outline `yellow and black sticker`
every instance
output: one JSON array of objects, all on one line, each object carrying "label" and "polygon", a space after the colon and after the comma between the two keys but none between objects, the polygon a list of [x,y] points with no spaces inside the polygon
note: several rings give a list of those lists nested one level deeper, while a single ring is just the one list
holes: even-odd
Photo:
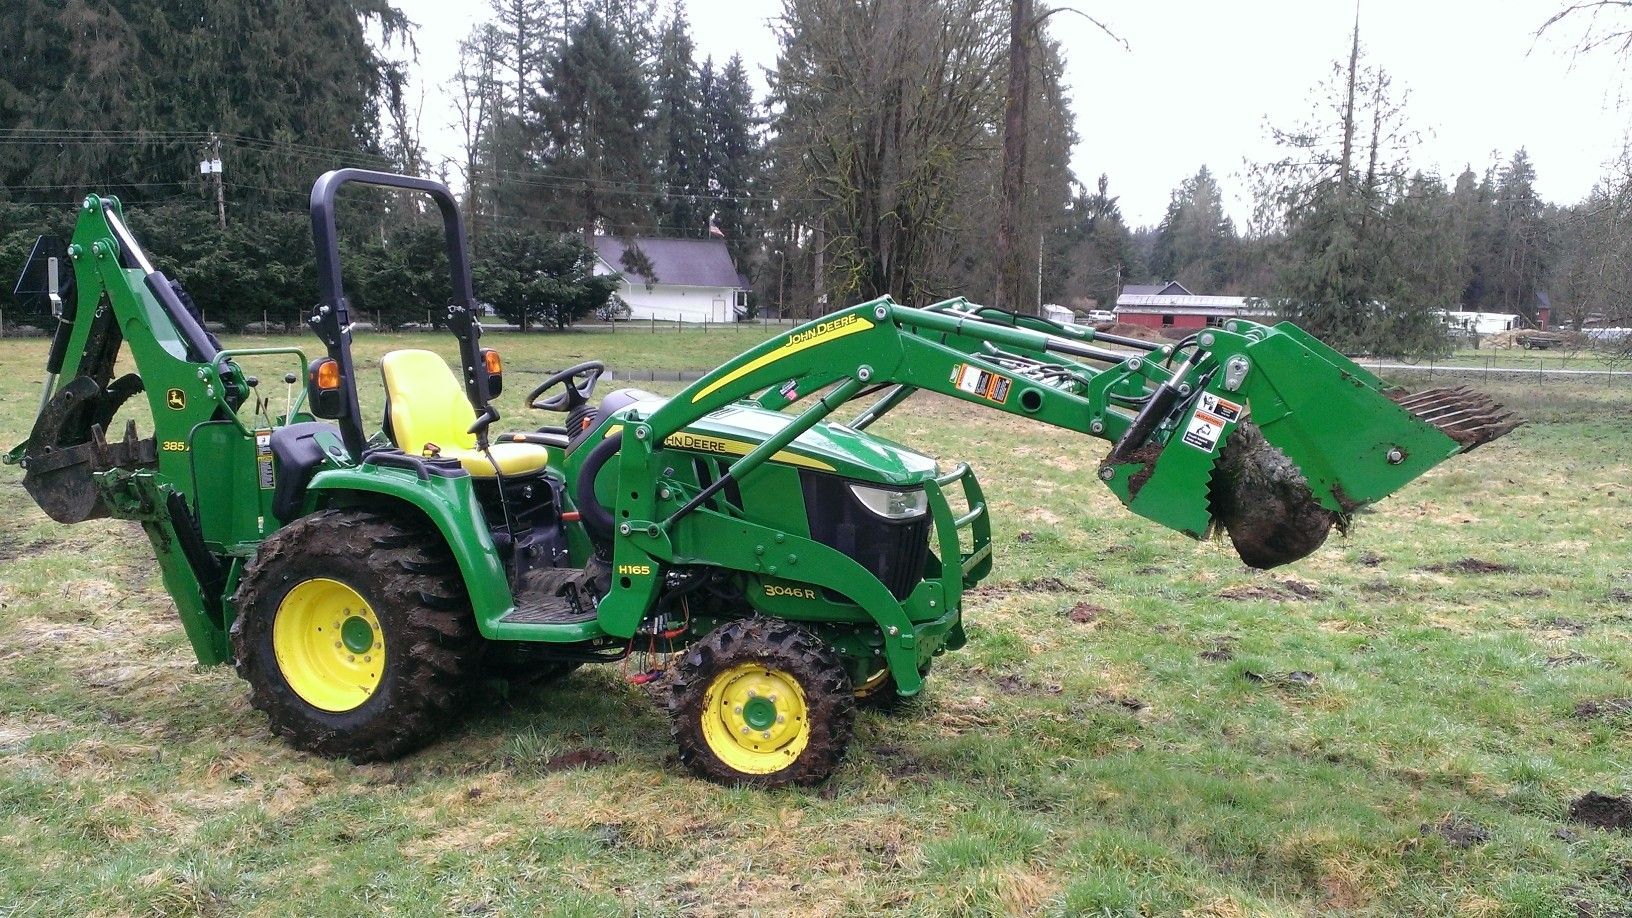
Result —
[{"label": "yellow and black sticker", "polygon": [[[668,448],[735,456],[746,456],[757,444],[709,435],[704,435],[681,431],[664,438],[663,445]],[[783,449],[772,456],[773,462],[830,472],[835,470],[831,464]]]},{"label": "yellow and black sticker", "polygon": [[166,395],[166,404],[169,409],[174,410],[184,410],[187,402],[186,393],[181,388],[168,388]]},{"label": "yellow and black sticker", "polygon": [[959,364],[952,372],[951,381],[958,389],[1001,404],[1005,402],[1012,386],[1012,380],[999,374],[990,372],[968,364]]},{"label": "yellow and black sticker", "polygon": [[814,346],[874,328],[874,323],[853,313],[819,323],[803,331],[791,333],[786,342],[777,348],[756,358],[729,372],[703,388],[692,397],[692,403],[698,402],[725,386],[757,370]]},{"label": "yellow and black sticker", "polygon": [[272,431],[268,429],[260,429],[255,432],[256,452],[259,487],[263,490],[271,490],[275,488],[275,474],[272,451],[270,445]]}]

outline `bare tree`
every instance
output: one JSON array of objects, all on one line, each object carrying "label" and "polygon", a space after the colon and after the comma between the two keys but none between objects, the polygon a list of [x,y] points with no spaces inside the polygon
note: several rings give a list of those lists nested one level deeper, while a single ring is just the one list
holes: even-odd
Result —
[{"label": "bare tree", "polygon": [[1535,31],[1536,38],[1574,26],[1580,29],[1575,38],[1575,53],[1581,54],[1607,50],[1623,58],[1632,53],[1632,0],[1586,0],[1564,4]]},{"label": "bare tree", "polygon": [[786,0],[777,28],[782,53],[772,79],[772,103],[779,109],[776,169],[793,218],[804,225],[822,227],[826,291],[844,299],[889,294],[909,303],[930,299],[936,289],[937,263],[957,222],[958,180],[972,162],[990,161],[996,139],[991,129],[1002,103],[997,84],[1004,62],[1006,0],[954,0],[933,4],[904,0]]},{"label": "bare tree", "polygon": [[465,189],[464,204],[468,229],[474,245],[479,237],[478,223],[483,189],[489,185],[480,174],[490,141],[494,117],[502,101],[498,96],[501,91],[497,71],[501,38],[491,25],[484,24],[475,28],[468,39],[460,43],[460,67],[456,74],[451,96],[456,115],[455,127],[461,131],[461,159],[455,166],[461,175]]}]

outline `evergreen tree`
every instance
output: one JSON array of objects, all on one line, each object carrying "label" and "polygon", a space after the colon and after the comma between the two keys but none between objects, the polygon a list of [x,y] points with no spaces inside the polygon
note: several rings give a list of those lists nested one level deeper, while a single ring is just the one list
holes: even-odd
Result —
[{"label": "evergreen tree", "polygon": [[1194,176],[1183,181],[1173,194],[1164,218],[1157,228],[1153,255],[1149,269],[1156,281],[1176,280],[1198,294],[1215,295],[1223,293],[1233,280],[1238,239],[1233,222],[1225,211],[1222,190],[1206,166],[1202,166]]},{"label": "evergreen tree", "polygon": [[761,128],[763,124],[741,55],[733,55],[717,74],[710,59],[704,64],[700,79],[703,119],[706,126],[704,148],[708,193],[711,199],[713,223],[724,236],[738,272],[748,275],[760,232],[761,209],[752,199],[769,191],[764,186],[765,151]]},{"label": "evergreen tree", "polygon": [[1347,60],[1334,65],[1334,78],[1323,88],[1327,97],[1315,121],[1273,134],[1288,153],[1283,159],[1260,168],[1260,218],[1282,231],[1275,303],[1283,316],[1336,348],[1392,355],[1433,353],[1443,350],[1447,338],[1438,314],[1455,295],[1455,284],[1440,284],[1445,268],[1421,265],[1417,247],[1433,245],[1422,237],[1441,229],[1404,201],[1411,186],[1406,153],[1415,139],[1404,123],[1403,107],[1386,72],[1364,63],[1357,26]]},{"label": "evergreen tree", "polygon": [[1533,322],[1536,318],[1537,292],[1547,265],[1548,238],[1544,204],[1534,190],[1535,171],[1526,151],[1521,147],[1500,171],[1495,184],[1492,212],[1493,217],[1484,273],[1488,286],[1483,301],[1489,311],[1523,315]]},{"label": "evergreen tree", "polygon": [[[70,195],[91,185],[136,201],[201,191],[197,168],[208,132],[223,134],[229,208],[250,210],[286,206],[292,195],[299,199],[316,175],[344,158],[386,165],[381,137],[381,104],[391,66],[369,42],[364,25],[377,25],[390,46],[409,25],[388,0],[287,0],[248,4],[214,0],[83,0],[65,4],[30,0],[0,5],[0,27],[8,37],[8,53],[0,71],[0,123],[8,127],[8,148],[25,153],[0,160],[0,185]],[[61,132],[104,131],[94,141]]]},{"label": "evergreen tree", "polygon": [[648,224],[652,208],[645,132],[649,99],[647,86],[637,62],[595,13],[591,13],[572,29],[569,41],[555,61],[535,105],[538,126],[546,142],[542,155],[546,176],[565,192],[556,192],[563,218],[580,229],[586,245],[591,245],[598,224],[610,232],[627,233]]},{"label": "evergreen tree", "polygon": [[563,328],[607,304],[619,284],[614,276],[594,274],[594,254],[575,236],[503,228],[491,234],[485,256],[473,264],[473,283],[480,299],[491,304],[500,315],[526,330],[536,322]]},{"label": "evergreen tree", "polygon": [[707,204],[710,165],[705,127],[704,105],[693,55],[693,46],[682,7],[677,6],[660,37],[654,84],[655,108],[653,136],[657,145],[656,158],[663,197],[659,204],[658,225],[673,234],[694,237],[706,235],[710,213]]},{"label": "evergreen tree", "polygon": [[1080,188],[1068,209],[1068,222],[1064,234],[1067,244],[1065,297],[1070,300],[1091,296],[1101,308],[1108,308],[1117,301],[1120,281],[1143,276],[1134,248],[1132,235],[1121,214],[1117,197],[1110,195],[1108,176],[1101,174],[1092,193]]}]

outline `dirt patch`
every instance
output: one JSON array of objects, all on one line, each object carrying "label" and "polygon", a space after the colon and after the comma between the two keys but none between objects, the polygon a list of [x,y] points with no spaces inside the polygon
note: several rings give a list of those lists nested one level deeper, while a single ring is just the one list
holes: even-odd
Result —
[{"label": "dirt patch", "polygon": [[1216,594],[1219,598],[1237,601],[1259,600],[1268,601],[1283,601],[1316,600],[1324,598],[1325,592],[1317,585],[1294,578],[1268,583],[1245,584],[1225,589]]},{"label": "dirt patch", "polygon": [[995,680],[995,684],[999,690],[1005,694],[1015,695],[1019,694],[1034,695],[1058,695],[1063,691],[1063,687],[1058,683],[1048,682],[1033,682],[1018,674],[1007,674]]},{"label": "dirt patch", "polygon": [[1587,624],[1577,620],[1561,616],[1555,616],[1545,619],[1539,620],[1536,624],[1545,630],[1558,631],[1573,635],[1583,634],[1588,628]]},{"label": "dirt patch", "polygon": [[1590,659],[1584,655],[1573,651],[1560,655],[1548,656],[1545,662],[1548,667],[1555,668],[1589,663]]},{"label": "dirt patch", "polygon": [[1606,830],[1612,830],[1625,833],[1632,832],[1632,798],[1624,796],[1612,796],[1592,791],[1571,802],[1568,818],[1573,822]]},{"label": "dirt patch", "polygon": [[1514,589],[1508,594],[1516,598],[1543,598],[1551,595],[1551,591],[1545,588],[1536,587]]},{"label": "dirt patch", "polygon": [[1054,594],[1093,589],[1102,585],[1098,579],[1089,574],[1078,574],[1071,583],[1057,576],[1047,576],[982,585],[966,591],[966,595],[998,598],[1016,593],[1035,593]]},{"label": "dirt patch", "polygon": [[547,773],[575,769],[586,769],[602,767],[616,763],[618,759],[617,755],[611,751],[590,747],[584,747],[553,755],[541,765],[541,770]]},{"label": "dirt patch", "polygon": [[1609,719],[1627,716],[1632,716],[1632,697],[1619,697],[1602,699],[1584,700],[1577,703],[1572,712],[1574,718],[1583,720],[1598,719]]},{"label": "dirt patch", "polygon": [[1464,850],[1489,841],[1492,837],[1490,831],[1481,825],[1464,817],[1453,815],[1447,815],[1435,823],[1422,825],[1420,831],[1424,836],[1437,835],[1453,848]]},{"label": "dirt patch", "polygon": [[1387,558],[1377,553],[1369,551],[1364,553],[1357,559],[1360,564],[1369,567],[1375,567],[1382,563]]},{"label": "dirt patch", "polygon": [[1457,561],[1432,564],[1421,567],[1420,570],[1437,573],[1448,574],[1452,573],[1471,574],[1511,573],[1516,571],[1517,567],[1507,564],[1470,557],[1466,557]]},{"label": "dirt patch", "polygon": [[1210,646],[1198,654],[1199,658],[1208,662],[1226,662],[1234,659],[1235,655],[1234,650],[1238,640],[1232,636],[1222,636],[1213,639]]},{"label": "dirt patch", "polygon": [[1097,623],[1102,615],[1109,611],[1104,607],[1085,602],[1079,602],[1066,611],[1066,617],[1071,621],[1078,624],[1087,625]]},{"label": "dirt patch", "polygon": [[1607,597],[1610,601],[1620,603],[1632,603],[1632,590],[1620,589],[1613,589],[1608,592]]},{"label": "dirt patch", "polygon": [[1357,589],[1367,594],[1380,597],[1396,597],[1405,595],[1406,590],[1401,586],[1382,579],[1365,582],[1359,585]]},{"label": "dirt patch", "polygon": [[42,549],[49,548],[48,543],[40,542],[17,542],[0,533],[0,562],[7,562],[33,554],[39,553]]},{"label": "dirt patch", "polygon": [[1279,686],[1295,688],[1305,688],[1313,685],[1318,681],[1318,677],[1313,673],[1308,671],[1293,671],[1285,673],[1260,673],[1246,669],[1241,675],[1249,681]]},{"label": "dirt patch", "polygon": [[1121,694],[1099,692],[1095,694],[1094,698],[1097,704],[1116,707],[1135,713],[1139,712],[1148,707],[1147,703],[1137,697]]},{"label": "dirt patch", "polygon": [[1017,541],[1021,543],[1030,543],[1035,541],[1035,534],[1029,531],[1023,531],[1017,534]]},{"label": "dirt patch", "polygon": [[[904,747],[887,743],[872,746],[869,751],[889,777],[896,780],[928,779],[939,770]],[[840,782],[830,780],[825,787],[838,787]]]},{"label": "dirt patch", "polygon": [[1254,424],[1243,421],[1231,435],[1217,461],[1208,497],[1215,518],[1227,533],[1241,560],[1252,568],[1269,569],[1307,556],[1322,545],[1333,527],[1343,525],[1343,517],[1319,505],[1302,472],[1288,456],[1267,442]]}]

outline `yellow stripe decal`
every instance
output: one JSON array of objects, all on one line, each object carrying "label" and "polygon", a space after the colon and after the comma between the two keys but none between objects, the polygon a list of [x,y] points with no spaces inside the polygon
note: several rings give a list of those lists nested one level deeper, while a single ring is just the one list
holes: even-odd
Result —
[{"label": "yellow stripe decal", "polygon": [[[751,443],[709,435],[703,435],[680,432],[667,437],[663,442],[665,447],[691,451],[742,456],[746,455],[757,445]],[[773,455],[771,461],[829,472],[835,471],[834,467],[825,462],[783,450]]]},{"label": "yellow stripe decal", "polygon": [[874,324],[861,316],[853,314],[819,324],[809,330],[792,334],[784,345],[732,371],[703,389],[692,398],[692,402],[696,403],[721,388],[753,372],[791,355],[820,344],[873,328]]}]

